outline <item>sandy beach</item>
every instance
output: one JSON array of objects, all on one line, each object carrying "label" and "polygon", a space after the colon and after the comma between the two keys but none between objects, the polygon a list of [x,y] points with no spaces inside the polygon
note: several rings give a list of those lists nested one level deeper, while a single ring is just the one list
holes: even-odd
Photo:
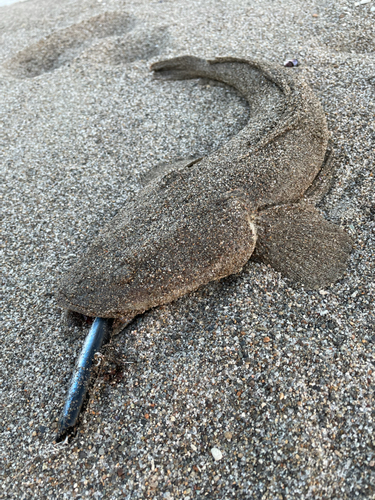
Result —
[{"label": "sandy beach", "polygon": [[[1,208],[0,497],[6,499],[230,499],[375,499],[375,325],[374,302],[375,181],[374,172],[375,117],[375,1],[219,0],[102,1],[32,0],[0,7],[0,192]],[[184,53],[201,57],[231,56],[256,58],[282,66],[287,58],[296,58],[299,66],[284,70],[301,74],[319,98],[327,118],[335,166],[333,185],[318,206],[326,218],[352,235],[354,246],[345,274],[335,285],[312,291],[290,281],[270,267],[250,261],[240,274],[212,283],[176,301],[141,314],[101,351],[77,434],[58,444],[54,438],[72,372],[89,326],[67,330],[54,296],[58,282],[83,253],[98,232],[145,183],[160,165],[186,158],[204,156],[219,148],[244,127],[250,116],[249,104],[231,87],[203,80],[159,81],[152,78],[151,63]]]}]

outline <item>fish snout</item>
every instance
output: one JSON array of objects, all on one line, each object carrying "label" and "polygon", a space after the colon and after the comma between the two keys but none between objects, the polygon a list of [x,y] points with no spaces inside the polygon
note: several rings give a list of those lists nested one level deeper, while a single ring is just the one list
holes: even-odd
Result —
[{"label": "fish snout", "polygon": [[[117,317],[118,313],[120,297],[124,294],[128,283],[130,283],[134,274],[130,265],[128,265],[122,260],[118,262],[119,252],[106,249],[104,253],[97,245],[90,252],[73,267],[69,273],[60,283],[57,295],[57,300],[60,306],[66,309],[72,310],[89,316],[112,317]],[[121,307],[123,308],[125,304],[122,302]]]}]

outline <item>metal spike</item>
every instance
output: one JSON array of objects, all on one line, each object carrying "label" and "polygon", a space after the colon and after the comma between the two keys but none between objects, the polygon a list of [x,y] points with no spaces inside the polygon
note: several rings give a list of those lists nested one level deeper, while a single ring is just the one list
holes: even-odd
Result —
[{"label": "metal spike", "polygon": [[91,328],[86,338],[83,346],[74,372],[71,381],[68,393],[60,421],[57,436],[58,441],[62,439],[76,424],[88,387],[91,374],[94,357],[96,352],[100,351],[102,345],[107,339],[111,330],[112,323],[113,319],[103,318],[96,318],[93,323]]}]

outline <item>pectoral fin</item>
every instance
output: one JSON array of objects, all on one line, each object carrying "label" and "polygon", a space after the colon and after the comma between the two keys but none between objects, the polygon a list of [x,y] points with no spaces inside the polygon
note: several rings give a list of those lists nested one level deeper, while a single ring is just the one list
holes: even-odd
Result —
[{"label": "pectoral fin", "polygon": [[288,278],[301,282],[309,288],[317,288],[326,286],[334,282],[342,276],[345,270],[348,257],[352,249],[352,238],[339,227],[325,220],[320,212],[312,206],[301,204],[294,205],[275,207],[262,211],[257,222],[258,238],[254,255],[254,259],[269,264]]},{"label": "pectoral fin", "polygon": [[190,158],[176,160],[171,163],[160,163],[156,165],[153,169],[146,173],[142,176],[141,181],[144,186],[155,180],[164,176],[170,172],[177,171],[181,169],[190,167],[194,165],[200,161],[203,157],[198,157],[194,158],[192,157]]}]

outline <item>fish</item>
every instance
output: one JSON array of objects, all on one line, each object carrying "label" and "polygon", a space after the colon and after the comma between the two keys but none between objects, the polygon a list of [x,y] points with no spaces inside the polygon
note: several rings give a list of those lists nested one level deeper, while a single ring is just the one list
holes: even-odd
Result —
[{"label": "fish", "polygon": [[218,81],[236,88],[249,103],[250,113],[248,124],[224,145],[205,157],[178,162],[150,182],[130,200],[100,232],[86,252],[63,278],[57,287],[57,304],[66,311],[92,317],[113,318],[114,332],[119,332],[136,316],[152,308],[169,303],[211,282],[240,272],[250,259],[270,265],[284,277],[311,289],[328,286],[343,276],[352,247],[352,238],[341,227],[326,220],[315,204],[326,188],[321,180],[331,177],[333,163],[327,154],[329,135],[326,118],[319,100],[302,78],[291,69],[260,61],[243,58],[223,57],[207,60],[193,56],[181,56],[152,64],[151,68],[156,78],[171,80],[202,78]]}]

